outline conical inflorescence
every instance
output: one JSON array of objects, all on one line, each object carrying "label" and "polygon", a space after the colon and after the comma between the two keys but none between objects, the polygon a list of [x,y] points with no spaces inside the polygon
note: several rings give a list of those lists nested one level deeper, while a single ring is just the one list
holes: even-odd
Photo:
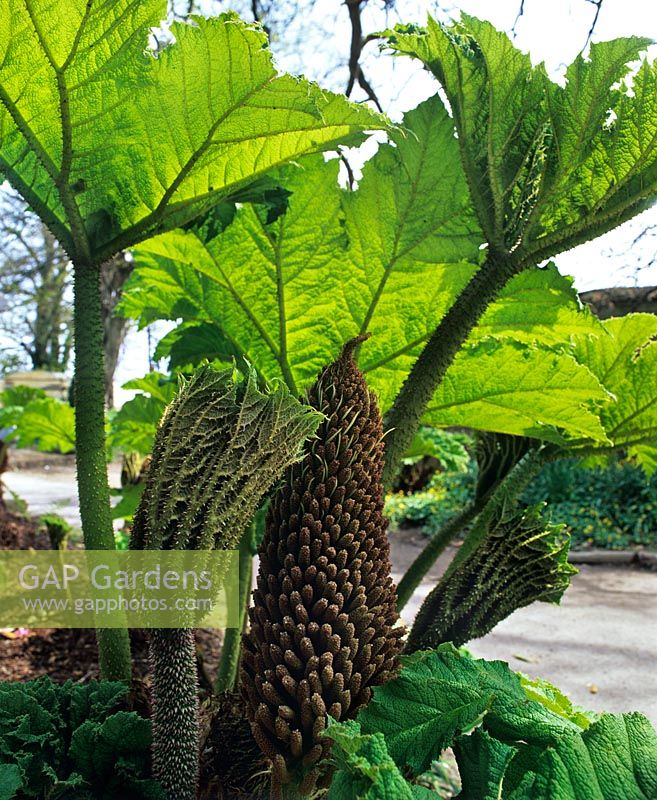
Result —
[{"label": "conical inflorescence", "polygon": [[370,700],[372,688],[394,676],[403,630],[396,625],[398,618],[383,508],[384,496],[381,480],[384,452],[381,416],[377,402],[352,358],[355,347],[366,337],[359,337],[346,344],[338,360],[323,370],[310,391],[306,402],[325,415],[315,438],[307,441],[305,459],[288,469],[285,480],[270,504],[260,558],[257,586],[250,615],[250,631],[243,640],[242,687],[256,740],[272,763],[273,795],[279,786],[293,779],[302,793],[311,790],[319,776],[318,762],[329,753],[330,740],[323,736],[327,714],[340,721],[351,717]]}]

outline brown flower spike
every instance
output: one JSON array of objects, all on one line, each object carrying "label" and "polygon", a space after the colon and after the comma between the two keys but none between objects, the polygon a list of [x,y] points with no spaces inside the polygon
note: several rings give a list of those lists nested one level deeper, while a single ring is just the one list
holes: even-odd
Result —
[{"label": "brown flower spike", "polygon": [[315,438],[307,441],[305,459],[289,468],[283,484],[271,502],[260,557],[257,587],[250,615],[251,628],[243,643],[242,685],[254,736],[273,766],[272,793],[294,776],[301,793],[311,792],[319,776],[318,762],[329,753],[330,740],[323,736],[327,713],[338,721],[353,717],[370,700],[372,687],[393,677],[404,631],[395,625],[398,619],[383,509],[384,497],[381,480],[384,452],[382,424],[377,402],[352,358],[355,347],[367,337],[362,335],[347,343],[337,361],[323,370],[308,395],[308,403],[325,415]]}]

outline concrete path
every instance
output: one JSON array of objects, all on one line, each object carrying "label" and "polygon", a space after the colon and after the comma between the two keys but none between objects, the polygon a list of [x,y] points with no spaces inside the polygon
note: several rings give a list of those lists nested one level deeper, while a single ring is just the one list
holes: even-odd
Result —
[{"label": "concrete path", "polygon": [[[46,513],[54,513],[64,518],[76,528],[80,528],[80,522],[75,469],[72,465],[59,466],[46,463],[39,467],[34,467],[28,470],[11,470],[3,475],[3,481],[8,488],[28,504],[29,512],[32,516],[39,516]],[[120,486],[120,464],[112,463],[109,468],[111,486]]]},{"label": "concrete path", "polygon": [[[476,656],[507,661],[513,669],[545,678],[559,687],[576,703],[591,709],[614,711],[641,710],[657,725],[657,573],[622,567],[581,566],[560,606],[538,603],[518,611],[497,626],[491,634],[468,645]],[[26,500],[33,515],[54,511],[79,527],[79,516],[73,466],[48,465],[6,473],[5,484]],[[408,531],[398,531],[391,534],[392,558],[397,580],[426,542],[426,538]],[[405,609],[403,616],[409,622],[454,553],[453,548],[443,556],[431,571],[427,582],[421,585]],[[112,485],[118,485],[120,465],[114,463],[110,468]]]},{"label": "concrete path", "polygon": [[[476,657],[506,661],[514,670],[541,677],[556,685],[577,704],[592,710],[619,712],[633,710],[642,711],[657,727],[657,573],[624,567],[592,566],[581,565],[560,605],[537,603],[517,611],[501,623],[487,636],[469,643],[468,647]],[[403,611],[404,621],[411,622],[420,605],[433,586],[433,582],[420,586]],[[439,573],[448,561],[447,556],[433,573]],[[398,570],[395,550],[400,550],[393,545],[393,562]]]}]

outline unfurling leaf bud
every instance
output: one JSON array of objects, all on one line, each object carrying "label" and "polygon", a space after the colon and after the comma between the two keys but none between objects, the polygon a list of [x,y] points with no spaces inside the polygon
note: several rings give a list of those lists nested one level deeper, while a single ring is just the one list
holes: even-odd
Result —
[{"label": "unfurling leaf bud", "polygon": [[307,441],[305,459],[289,468],[282,486],[271,501],[260,556],[258,581],[250,616],[251,629],[243,644],[242,687],[256,740],[273,765],[273,789],[291,780],[293,771],[301,792],[311,791],[320,773],[317,765],[330,749],[330,740],[323,736],[327,714],[339,721],[350,718],[370,700],[372,688],[394,676],[403,631],[397,624],[395,588],[392,581],[381,478],[384,455],[382,424],[377,402],[353,360],[353,350],[366,337],[359,337],[346,344],[339,358],[319,375],[307,398],[308,403],[326,416],[314,438]]}]

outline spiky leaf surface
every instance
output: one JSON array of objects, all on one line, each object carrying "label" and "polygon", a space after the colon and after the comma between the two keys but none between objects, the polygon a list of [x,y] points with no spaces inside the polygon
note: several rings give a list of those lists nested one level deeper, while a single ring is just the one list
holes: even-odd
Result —
[{"label": "spiky leaf surface", "polygon": [[430,648],[449,641],[459,646],[473,639],[483,636],[514,611],[536,601],[559,602],[576,570],[568,564],[569,538],[562,525],[554,525],[543,520],[537,507],[513,512],[491,525],[480,546],[441,579],[426,599],[416,618],[406,648],[408,652]]},{"label": "spiky leaf surface", "polygon": [[575,354],[578,360],[590,370],[605,385],[615,398],[615,402],[604,406],[601,411],[601,422],[610,441],[617,447],[626,448],[650,473],[654,468],[654,443],[657,438],[657,384],[655,378],[657,371],[657,319],[652,314],[631,314],[621,318],[610,319],[603,322],[604,335],[594,338],[578,337]]},{"label": "spiky leaf surface", "polygon": [[593,44],[586,58],[580,54],[568,68],[563,87],[548,78],[543,65],[533,66],[528,55],[518,50],[506,34],[497,31],[490,23],[462,14],[460,21],[445,26],[430,18],[426,30],[400,28],[388,34],[393,50],[419,58],[440,81],[453,112],[461,158],[481,227],[490,245],[500,252],[512,252],[521,263],[533,264],[613,228],[654,202],[657,191],[657,116],[653,90],[657,79],[657,64],[643,63],[629,92],[626,80],[631,66],[651,41],[635,37]]},{"label": "spiky leaf surface", "polygon": [[159,25],[168,12],[165,0],[101,0],[95,3],[84,0],[7,0],[0,26],[0,169],[50,227],[72,256],[98,261],[157,232],[179,226],[243,188],[271,168],[302,155],[334,146],[369,129],[386,127],[385,119],[362,106],[351,105],[342,97],[325,93],[307,81],[275,73],[264,32],[229,13],[213,19],[194,17],[190,24],[175,23],[171,29],[175,42],[155,54],[146,52],[150,27]]},{"label": "spiky leaf surface", "polygon": [[251,630],[243,646],[242,681],[252,720],[254,734],[266,755],[273,760],[275,781],[288,780],[286,767],[308,769],[301,787],[310,788],[317,776],[316,764],[327,752],[331,743],[322,736],[327,716],[346,720],[370,700],[371,687],[387,680],[394,674],[402,629],[393,627],[397,621],[395,589],[392,583],[381,479],[383,452],[381,417],[375,400],[351,356],[358,339],[345,346],[339,359],[321,372],[308,397],[310,404],[325,415],[316,437],[308,443],[304,460],[289,469],[283,485],[271,502],[260,558],[255,605],[251,612]]},{"label": "spiky leaf surface", "polygon": [[[657,734],[645,717],[638,713],[589,715],[574,712],[570,703],[553,687],[536,687],[498,661],[475,660],[456,651],[451,644],[403,658],[400,675],[375,691],[373,701],[358,715],[359,731],[343,723],[333,724],[328,732],[338,740],[346,741],[347,758],[355,748],[358,753],[357,774],[377,777],[377,765],[390,756],[403,775],[410,780],[425,771],[446,745],[454,747],[463,784],[460,796],[464,800],[613,800],[620,797],[635,800],[652,800],[657,790]],[[365,747],[376,748],[370,760]],[[350,778],[344,767],[337,775]]]},{"label": "spiky leaf surface", "polygon": [[320,416],[293,398],[282,385],[267,393],[260,392],[253,370],[244,378],[232,368],[218,368],[208,365],[199,369],[189,381],[183,381],[176,397],[166,410],[156,435],[146,488],[134,521],[132,546],[136,549],[229,549],[235,546],[268,488],[284,469],[300,457],[303,442],[317,427]]}]

